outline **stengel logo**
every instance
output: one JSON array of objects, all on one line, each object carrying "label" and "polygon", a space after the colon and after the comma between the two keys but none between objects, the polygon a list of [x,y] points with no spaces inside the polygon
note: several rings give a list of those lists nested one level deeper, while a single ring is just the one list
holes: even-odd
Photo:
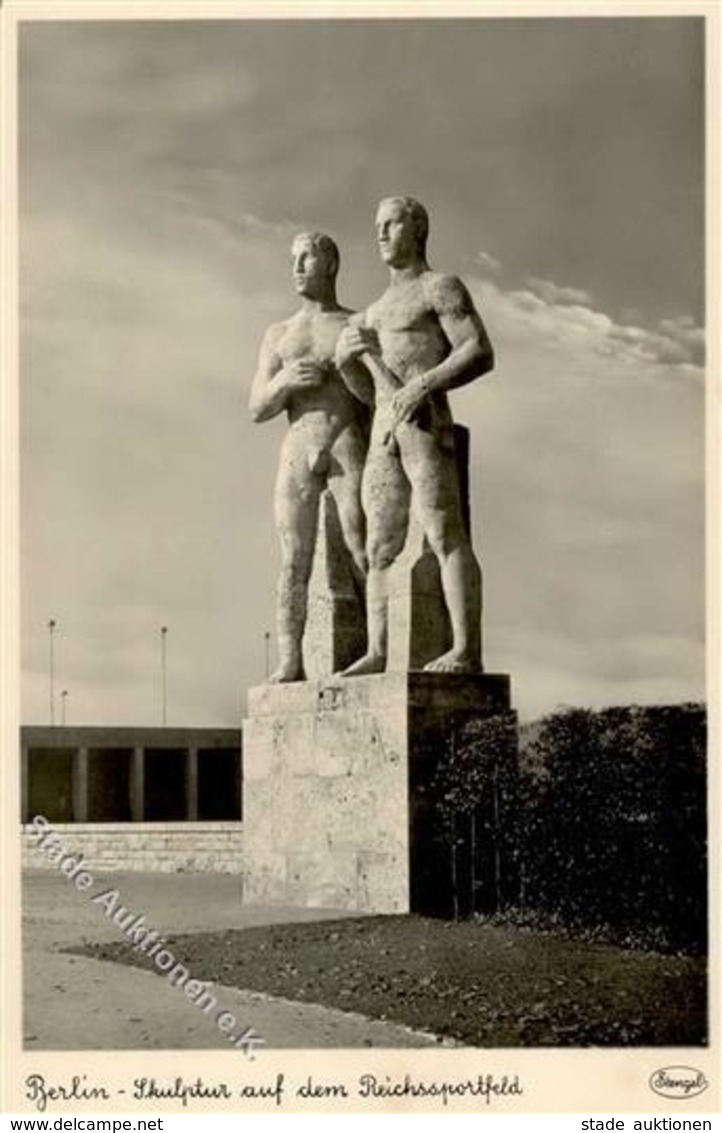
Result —
[{"label": "stengel logo", "polygon": [[708,1082],[703,1072],[694,1068],[683,1066],[671,1066],[654,1071],[649,1080],[649,1086],[658,1095],[668,1099],[677,1100],[684,1100],[698,1096],[708,1087]]}]

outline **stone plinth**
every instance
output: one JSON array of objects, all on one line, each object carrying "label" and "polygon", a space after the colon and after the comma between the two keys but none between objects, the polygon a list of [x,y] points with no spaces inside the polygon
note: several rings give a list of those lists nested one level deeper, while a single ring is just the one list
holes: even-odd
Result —
[{"label": "stone plinth", "polygon": [[428,823],[417,816],[428,815],[435,752],[429,750],[428,736],[443,735],[461,721],[509,712],[509,677],[495,674],[453,675],[419,672],[391,672],[371,676],[255,687],[249,691],[249,715],[244,724],[244,903],[330,907],[368,913],[393,913],[425,910],[423,888],[413,882],[418,861],[428,870]]}]

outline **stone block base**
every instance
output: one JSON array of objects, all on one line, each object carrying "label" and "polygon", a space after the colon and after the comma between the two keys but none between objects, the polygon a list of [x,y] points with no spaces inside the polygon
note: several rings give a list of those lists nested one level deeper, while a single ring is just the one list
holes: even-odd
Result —
[{"label": "stone block base", "polygon": [[259,686],[249,691],[249,717],[244,723],[244,901],[249,904],[276,904],[334,908],[372,913],[426,912],[424,886],[414,882],[415,869],[429,870],[429,795],[435,763],[444,753],[433,746],[461,722],[509,712],[509,677],[495,674],[462,675],[396,672],[353,678]]},{"label": "stone block base", "polygon": [[[66,848],[84,859],[87,868],[92,872],[145,871],[167,873],[214,873],[241,874],[243,870],[243,831],[241,822],[151,822],[145,823],[89,823],[53,824],[53,828]],[[58,869],[36,845],[33,836],[33,826],[22,827],[22,864],[24,868]]]}]

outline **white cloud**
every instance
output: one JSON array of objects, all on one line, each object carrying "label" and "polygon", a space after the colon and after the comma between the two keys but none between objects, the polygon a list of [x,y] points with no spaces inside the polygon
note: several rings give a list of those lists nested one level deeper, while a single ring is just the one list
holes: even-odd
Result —
[{"label": "white cloud", "polygon": [[494,257],[490,254],[484,251],[478,251],[475,258],[475,263],[477,267],[482,269],[485,274],[494,275],[498,275],[501,271],[502,266],[499,260]]},{"label": "white cloud", "polygon": [[578,305],[590,305],[592,301],[591,296],[587,291],[572,287],[561,287],[551,281],[532,276],[528,276],[525,280],[526,285],[547,304]]},{"label": "white cloud", "polygon": [[688,360],[697,365],[703,365],[705,358],[705,334],[704,329],[696,325],[691,316],[683,316],[676,319],[665,319],[660,322],[659,327],[661,334],[683,345],[688,353]]},{"label": "white cloud", "polygon": [[[624,364],[643,367],[662,365],[686,379],[703,379],[704,330],[688,317],[664,320],[657,330],[617,323],[605,313],[582,303],[557,302],[532,290],[503,290],[492,280],[480,279],[478,285],[483,304],[493,309],[502,333],[514,341],[534,341],[542,351],[559,342],[567,343],[571,349],[578,347]],[[547,295],[572,294],[574,289],[565,289],[551,283]]]},{"label": "white cloud", "polygon": [[658,330],[650,330],[636,326],[615,325],[610,328],[606,352],[641,363],[659,363],[672,366],[684,366],[696,371],[698,377],[702,377],[705,335],[701,327],[687,324],[687,320],[662,320]]},{"label": "white cloud", "polygon": [[298,228],[297,223],[289,220],[271,221],[263,219],[248,213],[244,213],[239,219],[240,224],[248,231],[268,234],[278,237],[282,237],[286,238],[295,234]]},{"label": "white cloud", "polygon": [[[656,332],[634,327],[628,335],[605,313],[582,306],[569,307],[546,303],[531,291],[506,291],[487,279],[475,279],[470,287],[496,348],[497,365],[492,375],[454,393],[454,413],[471,430],[473,525],[485,580],[485,635],[488,667],[513,673],[515,696],[524,716],[547,710],[557,703],[605,704],[700,699],[704,694],[704,402],[700,368],[665,354]],[[696,329],[685,321],[681,331],[689,335]]]}]

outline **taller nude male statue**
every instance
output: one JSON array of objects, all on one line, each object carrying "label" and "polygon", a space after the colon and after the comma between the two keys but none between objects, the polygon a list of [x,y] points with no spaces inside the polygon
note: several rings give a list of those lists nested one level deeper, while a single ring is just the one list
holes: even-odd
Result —
[{"label": "taller nude male statue", "polygon": [[455,277],[430,270],[426,257],[428,217],[423,205],[409,197],[391,197],[380,202],[375,222],[379,251],[391,274],[388,288],[360,320],[352,320],[339,337],[335,359],[350,390],[375,409],[361,497],[368,526],[367,550],[369,563],[367,583],[368,653],[344,671],[344,676],[384,671],[387,657],[389,570],[405,544],[411,506],[439,563],[442,586],[452,630],[452,649],[424,666],[435,672],[475,672],[481,670],[481,574],[463,521],[451,415],[446,392],[482,376],[494,367],[493,351],[481,319],[464,284]]},{"label": "taller nude male statue", "polygon": [[321,493],[327,488],[335,500],[343,536],[357,572],[359,590],[363,589],[366,567],[364,518],[360,500],[360,487],[368,440],[368,412],[349,391],[335,368],[334,357],[339,334],[352,312],[336,302],[336,280],[339,264],[338,250],[332,238],[320,233],[302,233],[295,238],[291,248],[293,277],[302,305],[292,317],[267,329],[250,395],[250,410],[254,421],[263,422],[286,410],[290,427],[282,446],[275,491],[274,513],[281,544],[281,566],[277,605],[279,667],[268,680],[275,683],[305,680],[302,645],[306,622],[308,586],[313,563]]}]

